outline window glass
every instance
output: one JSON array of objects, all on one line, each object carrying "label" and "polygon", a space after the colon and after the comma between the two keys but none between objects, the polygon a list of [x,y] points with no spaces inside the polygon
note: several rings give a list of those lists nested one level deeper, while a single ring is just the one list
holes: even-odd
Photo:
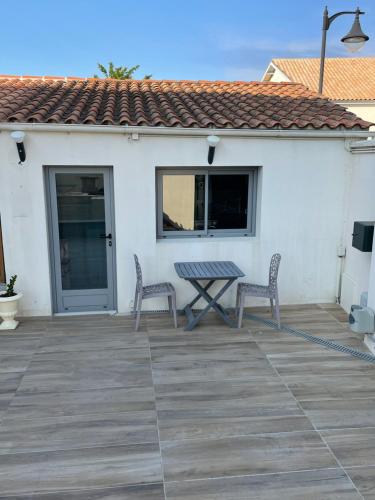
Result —
[{"label": "window glass", "polygon": [[248,173],[243,175],[209,175],[208,214],[208,229],[246,229],[248,223],[247,219],[248,215],[248,197],[249,177]]},{"label": "window glass", "polygon": [[102,237],[106,234],[105,219],[104,180],[103,174],[92,174],[84,175],[80,174],[56,173],[56,184],[59,234],[62,290],[107,289],[107,266],[106,239]]},{"label": "window glass", "polygon": [[257,167],[240,167],[236,168],[217,169],[197,168],[186,170],[179,168],[156,169],[157,181],[157,211],[157,236],[163,238],[195,235],[199,237],[221,235],[251,236],[255,234],[255,222],[254,199],[256,195],[257,179]]},{"label": "window glass", "polygon": [[163,222],[163,231],[185,231],[204,230],[205,198],[205,175],[184,175],[163,175],[162,182],[162,200]]}]

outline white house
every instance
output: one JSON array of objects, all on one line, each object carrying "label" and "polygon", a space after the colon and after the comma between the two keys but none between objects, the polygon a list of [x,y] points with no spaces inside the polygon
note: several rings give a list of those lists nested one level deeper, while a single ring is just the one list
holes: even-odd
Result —
[{"label": "white house", "polygon": [[[107,311],[130,312],[134,295],[135,277],[133,252],[139,255],[146,282],[171,281],[176,287],[179,307],[193,297],[193,290],[176,275],[173,262],[195,260],[233,260],[251,281],[266,281],[270,256],[276,251],[282,254],[279,285],[281,304],[333,302],[341,295],[349,306],[368,288],[371,256],[350,247],[353,220],[375,220],[374,184],[375,173],[372,141],[360,145],[369,135],[369,124],[336,104],[320,97],[299,84],[250,82],[126,81],[6,76],[0,79],[0,210],[5,272],[7,277],[18,274],[18,287],[24,294],[21,306],[23,315],[45,315],[83,311]],[[209,134],[220,137],[212,165],[207,162]],[[11,135],[12,130],[24,132],[24,138],[17,145]],[[233,305],[235,289],[224,296],[224,303]],[[156,298],[147,305],[150,309],[165,308]],[[19,155],[23,144],[26,159],[19,164]]]},{"label": "white house", "polygon": [[[325,65],[323,95],[335,101],[367,121],[375,122],[375,57],[343,57],[339,58],[326,58]],[[301,83],[313,91],[318,91],[320,58],[278,58],[272,60],[268,66],[262,80],[264,81]]]}]

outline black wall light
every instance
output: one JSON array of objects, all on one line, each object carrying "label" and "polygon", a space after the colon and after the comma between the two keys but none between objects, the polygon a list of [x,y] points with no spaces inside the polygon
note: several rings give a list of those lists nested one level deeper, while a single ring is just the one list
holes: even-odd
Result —
[{"label": "black wall light", "polygon": [[212,164],[214,159],[215,149],[219,142],[220,142],[220,138],[219,137],[214,135],[211,135],[207,137],[207,141],[209,146],[208,155],[208,164]]},{"label": "black wall light", "polygon": [[19,164],[23,163],[26,159],[26,153],[25,149],[24,144],[25,133],[22,131],[14,131],[11,133],[11,137],[16,143],[17,148],[19,157]]}]

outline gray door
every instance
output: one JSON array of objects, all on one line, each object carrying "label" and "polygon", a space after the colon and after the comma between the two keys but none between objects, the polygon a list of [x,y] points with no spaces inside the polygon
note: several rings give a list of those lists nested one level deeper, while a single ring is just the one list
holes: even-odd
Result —
[{"label": "gray door", "polygon": [[52,263],[52,276],[54,288],[54,312],[103,311],[115,309],[114,232],[112,182],[111,168],[79,168],[49,167],[48,172],[49,204]]}]

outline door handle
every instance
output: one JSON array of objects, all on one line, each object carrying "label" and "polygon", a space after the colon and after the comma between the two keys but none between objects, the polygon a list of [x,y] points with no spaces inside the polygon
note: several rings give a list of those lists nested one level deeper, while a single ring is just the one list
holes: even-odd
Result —
[{"label": "door handle", "polygon": [[101,234],[99,237],[99,238],[104,239],[112,239],[112,235],[110,232],[108,235],[104,234]]}]

